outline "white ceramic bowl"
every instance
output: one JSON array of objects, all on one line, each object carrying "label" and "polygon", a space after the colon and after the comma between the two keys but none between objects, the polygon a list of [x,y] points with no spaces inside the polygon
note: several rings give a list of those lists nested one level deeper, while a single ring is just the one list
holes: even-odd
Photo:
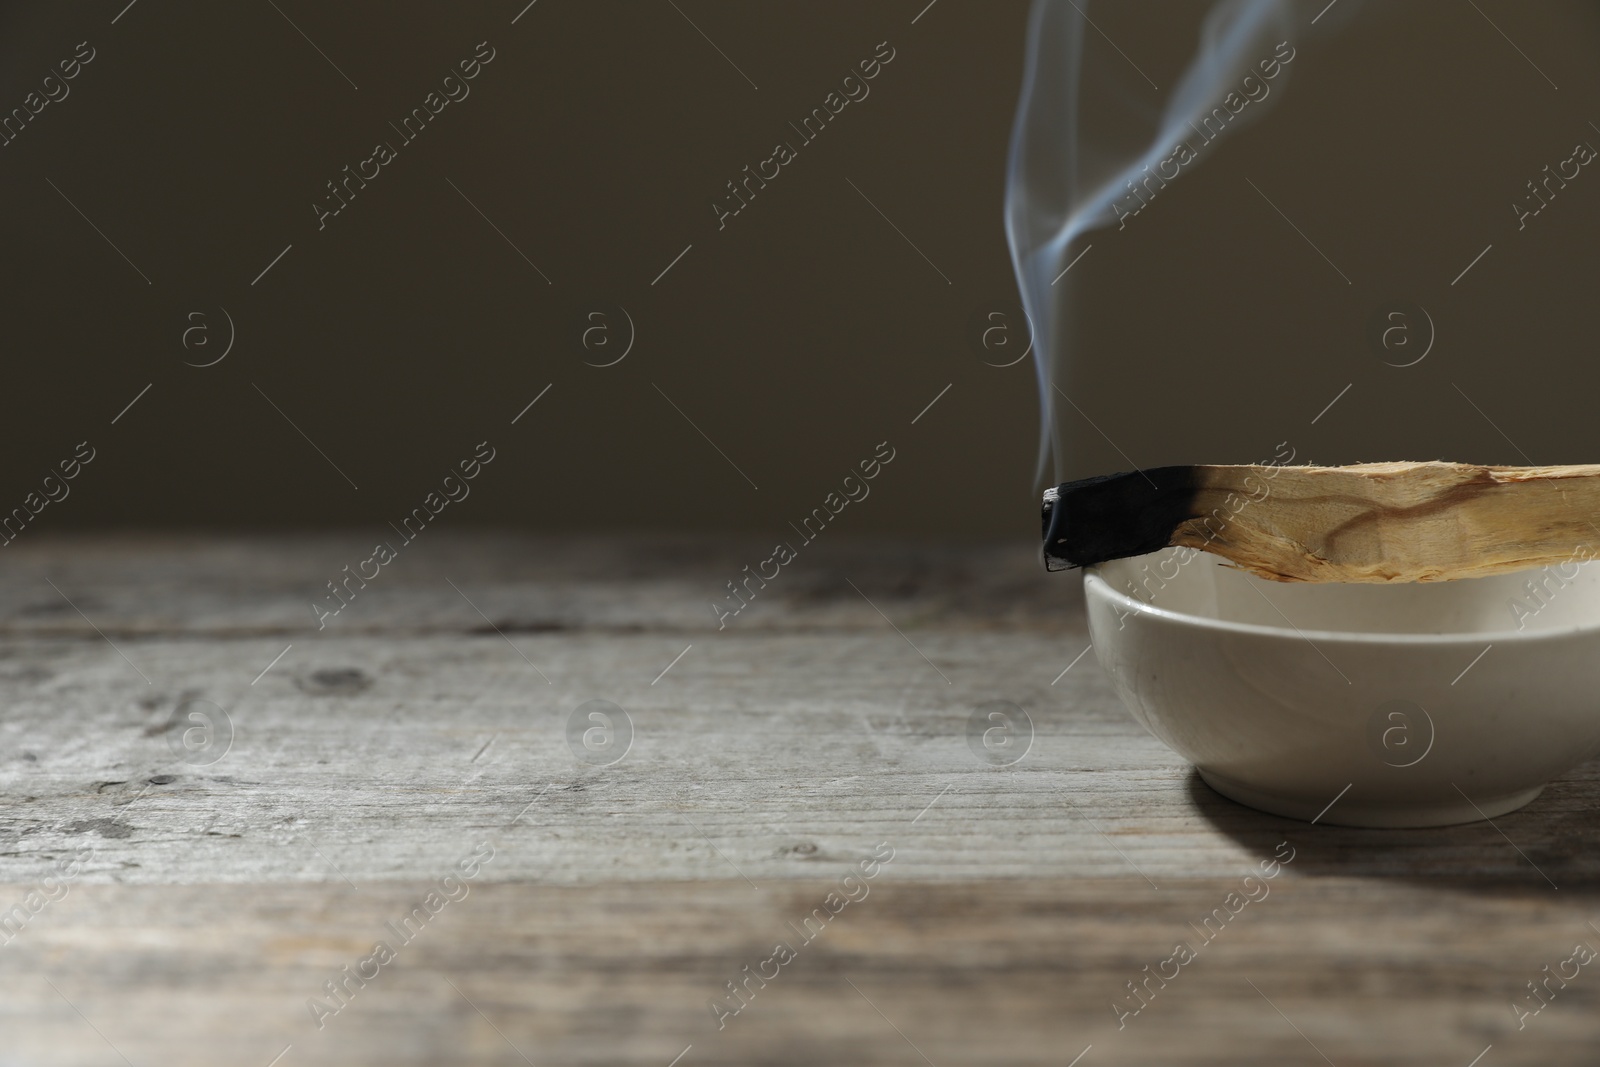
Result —
[{"label": "white ceramic bowl", "polygon": [[1386,586],[1271,582],[1227,566],[1210,554],[1171,549],[1088,568],[1084,580],[1091,636],[1096,654],[1134,718],[1190,762],[1213,789],[1247,806],[1294,818],[1357,826],[1419,828],[1493,818],[1531,802],[1549,781],[1600,751],[1600,562],[1578,563],[1471,580]]}]

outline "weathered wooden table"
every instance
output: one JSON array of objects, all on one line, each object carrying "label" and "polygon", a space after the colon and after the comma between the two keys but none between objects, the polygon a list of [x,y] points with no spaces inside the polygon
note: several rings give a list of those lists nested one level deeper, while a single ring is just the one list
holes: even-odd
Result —
[{"label": "weathered wooden table", "polygon": [[0,770],[4,826],[0,880],[0,1064],[842,1064],[1591,1064],[1600,1058],[1600,966],[1574,962],[1575,945],[1600,946],[1595,890],[1600,789],[1591,763],[1496,825],[1381,832],[1292,823],[1226,802],[1122,712],[1087,647],[1077,578],[1042,574],[1030,550],[817,543],[720,630],[709,603],[769,549],[758,543],[560,541],[426,534],[319,629],[308,603],[369,553],[365,534],[281,540],[22,539],[7,548],[0,580]]}]

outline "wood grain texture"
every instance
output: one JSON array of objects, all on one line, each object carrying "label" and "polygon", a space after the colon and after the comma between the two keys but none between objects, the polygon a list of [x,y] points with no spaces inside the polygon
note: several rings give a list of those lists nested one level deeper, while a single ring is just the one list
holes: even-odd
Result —
[{"label": "wood grain texture", "polygon": [[[0,589],[0,918],[79,849],[87,857],[62,899],[40,906],[0,942],[0,1063],[259,1063],[376,1063],[668,1064],[723,1063],[1064,1063],[1167,1064],[1323,1063],[1410,1063],[1510,1063],[1590,1063],[1599,1031],[1600,976],[1587,967],[1520,1031],[1510,1003],[1583,940],[1599,947],[1600,764],[1587,764],[1496,824],[1394,832],[1304,825],[1247,810],[1217,796],[1121,710],[1091,653],[1060,674],[1087,645],[1076,578],[1044,575],[1029,548],[816,544],[721,631],[707,604],[764,546],[667,542],[649,566],[619,542],[475,537],[420,542],[319,632],[305,602],[365,544],[356,536],[271,541],[98,539],[13,544]],[[424,932],[320,1030],[306,1004],[481,840],[496,854]],[[1110,1005],[1286,839],[1296,859],[1123,1030]],[[894,860],[721,1031],[707,1006],[883,842]],[[581,763],[567,741],[572,711],[593,698],[622,706],[634,728],[631,749],[609,767]],[[1025,708],[1035,731],[1026,756],[1010,767],[985,762],[967,741],[973,708],[997,699]],[[186,700],[224,707],[236,732],[225,756],[203,767],[177,759],[167,723]]]},{"label": "wood grain texture", "polygon": [[1403,462],[1330,467],[1265,466],[1199,468],[1201,487],[1193,505],[1200,518],[1180,524],[1171,543],[1215,553],[1261,577],[1278,580],[1380,583],[1457,580],[1591,558],[1600,552],[1600,531],[1592,520],[1600,511],[1600,465],[1506,467],[1440,462]]},{"label": "wood grain texture", "polygon": [[[450,907],[319,1027],[307,1005],[344,966],[355,964],[426,891],[426,883],[317,887],[307,885],[79,887],[0,954],[0,1018],[9,1061],[43,1065],[120,1062],[108,1043],[136,1064],[268,1063],[288,1045],[287,1064],[630,1064],[664,1066],[691,1044],[682,1064],[1065,1064],[1092,1043],[1084,1064],[1283,1065],[1332,1064],[1468,1063],[1491,1043],[1496,1063],[1591,1064],[1600,984],[1586,969],[1520,1030],[1510,1005],[1543,966],[1567,957],[1574,941],[1600,942],[1579,915],[1595,898],[1574,894],[1556,906],[1544,890],[1465,890],[1343,878],[1287,879],[1240,914],[1121,1030],[1110,1004],[1181,940],[1200,943],[1191,926],[1221,904],[1227,885],[1207,880],[1176,880],[1155,890],[1136,877],[1083,881],[992,879],[932,885],[894,883],[891,863],[872,890],[805,945],[788,926],[819,905],[832,882],[794,881],[753,889],[739,880],[560,887],[485,885]],[[720,1028],[707,1003],[780,941],[793,942],[797,957]]]}]

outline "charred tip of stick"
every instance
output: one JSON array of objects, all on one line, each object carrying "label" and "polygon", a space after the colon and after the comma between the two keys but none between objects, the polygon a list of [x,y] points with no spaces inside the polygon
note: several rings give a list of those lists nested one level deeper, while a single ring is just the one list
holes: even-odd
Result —
[{"label": "charred tip of stick", "polygon": [[1193,517],[1197,479],[1193,466],[1175,466],[1098,476],[1064,483],[1045,491],[1041,509],[1042,558],[1047,570],[1059,571],[1152,552],[1168,546],[1178,525]]}]

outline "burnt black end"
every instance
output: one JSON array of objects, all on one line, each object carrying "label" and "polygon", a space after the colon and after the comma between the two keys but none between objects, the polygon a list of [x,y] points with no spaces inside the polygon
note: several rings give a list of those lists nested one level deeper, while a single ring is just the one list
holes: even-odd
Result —
[{"label": "burnt black end", "polygon": [[1137,472],[1106,475],[1064,483],[1045,492],[1042,508],[1043,559],[1048,570],[1055,571],[1153,552],[1168,546],[1178,524],[1196,516],[1194,505],[1198,484],[1197,469],[1192,466],[1168,466]]}]

